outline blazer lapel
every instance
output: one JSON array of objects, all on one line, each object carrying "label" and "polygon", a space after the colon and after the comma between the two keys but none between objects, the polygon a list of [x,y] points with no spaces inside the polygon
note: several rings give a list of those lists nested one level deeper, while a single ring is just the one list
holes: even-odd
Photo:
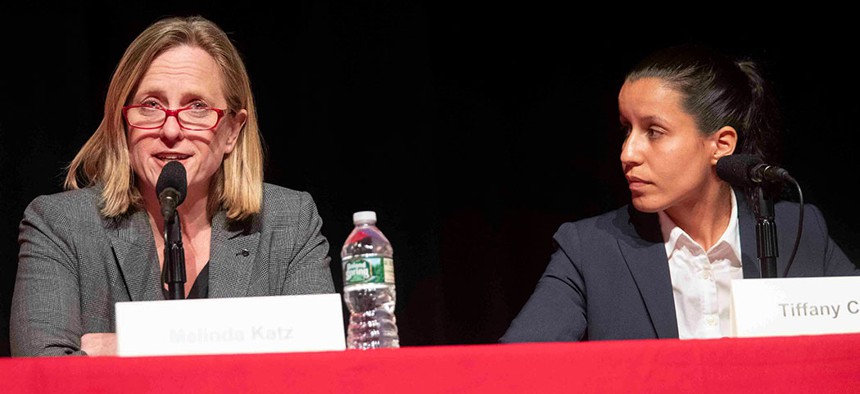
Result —
[{"label": "blazer lapel", "polygon": [[212,226],[211,249],[209,265],[210,274],[209,283],[209,298],[245,297],[248,292],[253,262],[256,258],[260,235],[258,228],[254,223],[248,223],[228,224],[224,211],[220,211],[212,218]]},{"label": "blazer lapel", "polygon": [[657,214],[646,214],[638,212],[631,206],[629,210],[630,215],[629,222],[632,226],[627,225],[619,227],[624,229],[624,237],[619,238],[618,242],[620,250],[643,299],[658,338],[679,338],[671,280],[667,258],[659,225],[659,220]]},{"label": "blazer lapel", "polygon": [[161,279],[155,245],[147,214],[142,210],[132,213],[129,217],[117,220],[104,218],[105,228],[111,243],[112,249],[131,301],[154,300],[161,300],[165,298],[162,292]]}]

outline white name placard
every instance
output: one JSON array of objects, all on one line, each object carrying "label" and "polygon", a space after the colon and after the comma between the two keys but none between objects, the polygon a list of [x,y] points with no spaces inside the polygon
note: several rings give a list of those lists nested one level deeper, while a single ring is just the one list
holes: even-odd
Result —
[{"label": "white name placard", "polygon": [[115,303],[116,313],[117,350],[120,356],[140,356],[295,352],[304,351],[332,351],[345,349],[345,336],[340,295],[336,294],[305,295],[152,301],[122,302]]},{"label": "white name placard", "polygon": [[849,333],[860,332],[860,277],[816,277],[814,278],[774,278],[733,280],[731,285],[732,319],[734,336],[741,337],[780,336]]}]

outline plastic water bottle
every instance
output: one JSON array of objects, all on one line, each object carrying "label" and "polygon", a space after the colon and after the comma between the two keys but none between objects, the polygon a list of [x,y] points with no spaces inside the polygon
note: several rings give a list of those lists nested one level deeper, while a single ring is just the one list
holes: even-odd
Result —
[{"label": "plastic water bottle", "polygon": [[347,347],[351,349],[399,348],[399,338],[394,311],[396,299],[393,250],[389,241],[376,225],[376,215],[374,211],[361,211],[353,213],[353,222],[355,226],[345,242],[341,252],[344,283],[344,298],[350,314],[347,335]]}]

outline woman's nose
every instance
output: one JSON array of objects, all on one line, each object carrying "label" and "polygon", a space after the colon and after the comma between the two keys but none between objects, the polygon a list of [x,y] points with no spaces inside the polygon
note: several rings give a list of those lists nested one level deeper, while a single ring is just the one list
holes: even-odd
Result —
[{"label": "woman's nose", "polygon": [[180,126],[178,119],[176,115],[169,115],[166,120],[161,130],[161,138],[166,141],[173,142],[178,141],[184,138],[183,131]]}]

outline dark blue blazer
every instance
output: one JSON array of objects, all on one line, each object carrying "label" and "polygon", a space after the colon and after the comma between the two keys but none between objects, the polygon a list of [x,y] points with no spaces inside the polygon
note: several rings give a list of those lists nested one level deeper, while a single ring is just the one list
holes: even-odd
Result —
[{"label": "dark blue blazer", "polygon": [[[560,341],[671,338],[679,338],[669,267],[657,213],[643,214],[629,205],[595,217],[561,225],[553,237],[557,248],[533,293],[500,340],[504,343]],[[815,206],[804,204],[802,237],[788,275],[792,277],[808,277],[860,275],[860,271],[830,237],[822,214]],[[779,202],[774,205],[778,243],[778,275],[782,276],[794,245],[799,219],[799,203]],[[755,217],[750,207],[738,198],[738,216],[744,278],[761,278],[761,273],[757,250]]]}]

